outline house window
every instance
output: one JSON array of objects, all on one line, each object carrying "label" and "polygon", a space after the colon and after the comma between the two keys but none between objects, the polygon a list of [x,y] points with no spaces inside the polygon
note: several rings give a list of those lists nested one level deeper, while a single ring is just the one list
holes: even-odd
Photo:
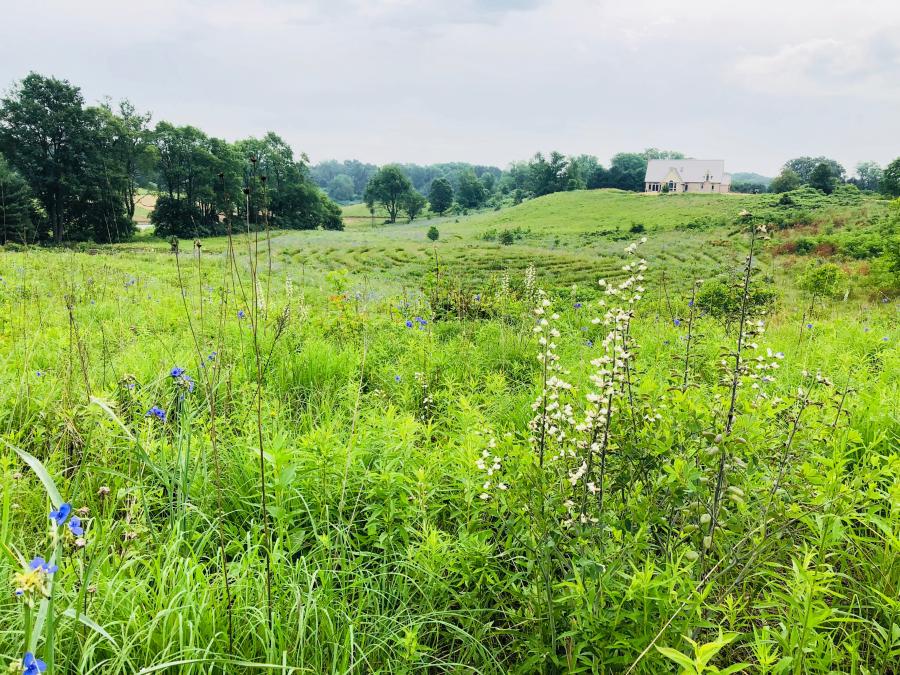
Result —
[{"label": "house window", "polygon": [[669,181],[668,185],[670,190],[674,190],[675,189],[675,185],[674,181]]}]

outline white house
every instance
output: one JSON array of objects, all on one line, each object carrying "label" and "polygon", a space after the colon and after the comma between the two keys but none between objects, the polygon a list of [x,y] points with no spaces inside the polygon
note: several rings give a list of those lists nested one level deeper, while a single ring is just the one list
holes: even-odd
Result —
[{"label": "white house", "polygon": [[724,172],[724,160],[670,159],[653,159],[648,161],[645,179],[645,193],[658,193],[666,191],[664,186],[668,186],[668,192],[715,193],[726,193],[730,191],[731,175]]}]

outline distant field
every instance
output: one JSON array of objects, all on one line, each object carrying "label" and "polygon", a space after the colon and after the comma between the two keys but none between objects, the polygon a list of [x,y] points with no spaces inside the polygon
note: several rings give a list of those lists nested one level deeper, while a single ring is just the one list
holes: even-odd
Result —
[{"label": "distant field", "polygon": [[[485,211],[467,216],[444,216],[384,225],[385,214],[376,214],[374,227],[364,203],[344,207],[345,231],[280,231],[273,236],[276,265],[315,277],[337,270],[393,288],[416,286],[436,264],[468,285],[480,284],[507,271],[518,274],[533,263],[543,284],[549,288],[566,288],[576,284],[593,289],[599,276],[614,279],[622,275],[622,248],[646,235],[645,257],[653,258],[671,279],[687,276],[706,276],[735,266],[744,253],[744,237],[733,237],[735,219],[741,211],[766,211],[778,199],[778,195],[687,195],[657,196],[610,190],[560,192],[497,211]],[[844,220],[856,212],[865,212],[867,219],[884,207],[875,201],[857,207],[835,206],[820,210],[818,218]],[[119,248],[152,247],[168,251],[168,244],[151,239],[137,244],[122,244]],[[208,239],[204,249],[208,253],[224,250],[225,238]],[[515,242],[505,246],[497,240],[504,229],[517,231]],[[432,224],[439,229],[439,240],[433,244],[425,235]]]}]

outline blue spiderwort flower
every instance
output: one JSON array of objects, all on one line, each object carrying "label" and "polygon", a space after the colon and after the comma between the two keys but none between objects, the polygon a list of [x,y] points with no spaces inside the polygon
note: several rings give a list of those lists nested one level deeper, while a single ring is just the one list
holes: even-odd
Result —
[{"label": "blue spiderwort flower", "polygon": [[57,527],[62,526],[68,518],[71,512],[71,504],[67,502],[60,505],[58,509],[50,512],[49,517],[55,522]]},{"label": "blue spiderwort flower", "polygon": [[32,652],[26,652],[22,661],[22,675],[38,675],[46,671],[47,667],[45,662],[35,657]]},{"label": "blue spiderwort flower", "polygon": [[694,300],[690,300],[688,303],[689,308],[694,306]]},{"label": "blue spiderwort flower", "polygon": [[185,369],[181,367],[176,366],[171,369],[170,374],[171,378],[179,378],[185,373]]},{"label": "blue spiderwort flower", "polygon": [[207,358],[207,361],[214,361],[217,355],[217,353],[218,352],[214,351],[210,353]]},{"label": "blue spiderwort flower", "polygon": [[155,405],[149,409],[145,415],[146,418],[151,416],[155,417],[164,423],[166,419],[166,414],[164,410],[159,407]]},{"label": "blue spiderwort flower", "polygon": [[812,329],[813,326],[812,323],[807,323],[806,327],[809,329]]},{"label": "blue spiderwort flower", "polygon": [[36,373],[37,377],[42,377],[44,373],[40,370],[37,370]]},{"label": "blue spiderwort flower", "polygon": [[40,569],[47,574],[54,574],[58,569],[58,565],[51,565],[45,561],[42,557],[38,556],[33,558],[29,565],[30,570],[34,571]]},{"label": "blue spiderwort flower", "polygon": [[405,324],[407,328],[411,328],[413,327],[413,323],[411,320],[407,320],[405,323]]},{"label": "blue spiderwort flower", "polygon": [[245,314],[244,310],[239,310],[237,314],[238,318],[241,319],[245,318],[246,314]]},{"label": "blue spiderwort flower", "polygon": [[674,325],[675,327],[679,327],[681,324],[681,323],[680,319],[676,319],[678,318],[674,319]]},{"label": "blue spiderwort flower", "polygon": [[79,537],[84,534],[84,530],[81,524],[81,520],[77,516],[73,516],[68,523],[68,527],[71,532],[74,536]]},{"label": "blue spiderwort flower", "polygon": [[400,382],[401,381],[401,377],[398,373],[394,378],[396,382]]},{"label": "blue spiderwort flower", "polygon": [[581,308],[582,307],[582,303],[580,302],[576,302],[575,304],[574,302],[574,307],[576,310]]}]

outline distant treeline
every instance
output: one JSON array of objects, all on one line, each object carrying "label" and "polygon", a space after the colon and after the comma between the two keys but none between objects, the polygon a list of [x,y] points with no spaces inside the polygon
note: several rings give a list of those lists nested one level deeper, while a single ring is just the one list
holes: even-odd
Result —
[{"label": "distant treeline", "polygon": [[[612,188],[643,192],[647,164],[649,159],[683,159],[684,153],[651,148],[641,152],[622,152],[613,156],[607,169],[592,155],[567,156],[555,151],[547,155],[538,152],[530,160],[512,163],[507,169],[463,163],[446,163],[429,165],[403,164],[386,165],[402,173],[418,193],[429,196],[435,179],[445,179],[451,186],[455,206],[462,209],[511,203],[556,192],[583,189]],[[801,157],[786,161],[780,176],[773,178],[753,173],[734,173],[730,190],[745,193],[787,192],[803,185],[809,185],[827,193],[840,183],[852,184],[861,189],[896,196],[900,193],[900,166],[896,160],[883,170],[876,162],[862,162],[856,166],[856,175],[848,178],[846,169],[835,160],[824,157]],[[367,188],[379,170],[378,166],[353,160],[341,162],[331,160],[312,166],[311,178],[335,200],[342,203],[365,201]]]},{"label": "distant treeline", "polygon": [[0,101],[0,242],[124,241],[134,233],[135,196],[142,187],[160,192],[151,218],[158,236],[194,237],[224,233],[231,223],[240,229],[249,217],[251,227],[312,228],[341,229],[340,208],[313,183],[305,156],[295,157],[291,148],[276,134],[230,142],[209,136],[194,126],[178,126],[162,121],[151,127],[151,114],[139,112],[127,101],[87,107],[79,88],[64,80],[30,73]]},{"label": "distant treeline", "polygon": [[[527,161],[515,162],[505,170],[492,166],[475,165],[459,162],[428,165],[404,164],[391,164],[404,174],[415,190],[424,195],[430,194],[433,181],[439,178],[447,179],[456,195],[469,192],[473,198],[463,199],[465,208],[495,204],[505,201],[519,202],[523,200],[555,192],[580,189],[615,188],[642,192],[648,159],[683,158],[683,153],[650,149],[640,152],[617,153],[611,160],[609,168],[604,167],[596,157],[591,155],[567,156],[555,151],[547,155],[539,152]],[[367,186],[380,167],[353,160],[341,162],[330,160],[312,166],[311,173],[313,180],[335,200],[344,203],[364,201]],[[474,179],[481,184],[481,190],[471,188]]]}]

